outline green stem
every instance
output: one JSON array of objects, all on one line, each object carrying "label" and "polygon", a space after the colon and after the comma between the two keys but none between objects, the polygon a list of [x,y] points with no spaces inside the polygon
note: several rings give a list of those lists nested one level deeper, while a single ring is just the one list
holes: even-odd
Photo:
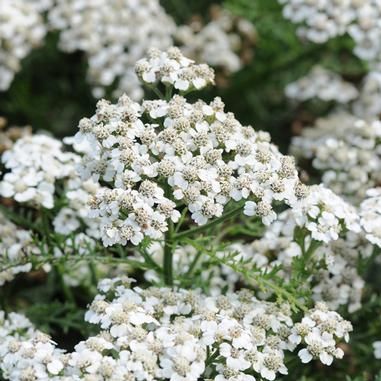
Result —
[{"label": "green stem", "polygon": [[92,261],[90,261],[89,264],[89,268],[91,276],[91,281],[93,286],[97,287],[98,283],[98,279],[97,274],[95,263]]},{"label": "green stem", "polygon": [[1,212],[11,221],[15,224],[26,229],[29,229],[41,233],[41,232],[37,225],[18,214],[12,211],[10,207],[6,207],[0,204],[0,212]]},{"label": "green stem", "polygon": [[[125,264],[135,268],[148,270],[152,268],[145,263],[140,261],[123,258],[119,258],[108,256],[94,256],[64,256],[65,260],[67,263],[71,262],[76,263],[79,261],[88,260],[108,264]],[[32,263],[34,268],[39,268],[45,264],[49,264],[53,265],[62,262],[63,257],[45,256],[40,260],[36,260]],[[7,267],[0,268],[0,271],[5,271],[20,265],[24,263],[16,262],[5,266]]]},{"label": "green stem", "polygon": [[186,274],[186,278],[190,278],[189,277],[193,272],[198,262],[202,255],[202,251],[200,250],[199,250],[196,255],[191,264]]},{"label": "green stem", "polygon": [[174,236],[173,231],[173,222],[169,222],[168,230],[165,236],[164,247],[163,269],[164,277],[164,281],[166,285],[171,286],[173,285],[173,251],[175,244]]},{"label": "green stem", "polygon": [[165,99],[168,103],[172,97],[172,95],[173,87],[171,85],[167,85],[165,89]]},{"label": "green stem", "polygon": [[139,251],[143,257],[146,262],[147,266],[149,266],[160,274],[162,272],[162,268],[152,259],[151,255],[147,252],[145,248],[141,248]]},{"label": "green stem", "polygon": [[240,213],[242,209],[243,205],[241,204],[237,208],[233,209],[219,217],[204,225],[199,226],[179,233],[175,235],[175,239],[177,240],[199,233],[203,232],[208,229],[217,225],[218,225],[228,219]]},{"label": "green stem", "polygon": [[184,207],[180,218],[176,225],[176,227],[174,231],[174,234],[177,234],[184,222],[188,211],[188,208],[186,207]]},{"label": "green stem", "polygon": [[57,274],[65,297],[71,304],[75,304],[75,299],[73,294],[70,288],[65,282],[64,278],[64,274],[65,270],[62,265],[63,264],[58,264],[55,266],[56,272]]},{"label": "green stem", "polygon": [[[206,366],[207,366],[213,363],[219,356],[219,351],[217,348],[214,352],[209,354],[209,355],[206,360]],[[208,351],[210,352],[210,350]]]},{"label": "green stem", "polygon": [[165,96],[162,93],[157,87],[148,85],[146,84],[147,87],[154,92],[156,96],[157,96],[161,99],[165,100]]}]

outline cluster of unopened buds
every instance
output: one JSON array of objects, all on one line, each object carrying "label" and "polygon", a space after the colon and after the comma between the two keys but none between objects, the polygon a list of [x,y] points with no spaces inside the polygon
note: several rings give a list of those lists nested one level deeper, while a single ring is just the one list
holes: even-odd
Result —
[{"label": "cluster of unopened buds", "polygon": [[131,278],[104,279],[99,285],[100,292],[90,306],[85,318],[90,323],[99,325],[101,329],[99,334],[77,344],[73,352],[66,353],[55,345],[48,336],[36,330],[26,318],[19,314],[0,315],[2,324],[0,348],[0,354],[4,360],[0,365],[4,376],[15,381],[25,380],[28,375],[37,374],[40,379],[65,380],[102,380],[106,378],[114,380],[150,380],[161,379],[190,381],[205,378],[217,381],[232,381],[237,379],[252,381],[258,376],[266,380],[274,380],[277,374],[288,374],[285,364],[285,353],[297,349],[301,361],[305,363],[317,359],[328,365],[336,358],[343,357],[343,351],[336,346],[338,340],[348,340],[348,334],[352,329],[351,324],[321,303],[306,313],[300,322],[293,323],[290,307],[286,304],[278,305],[257,300],[249,289],[216,297],[206,296],[197,291],[175,290],[164,288],[130,288]]}]

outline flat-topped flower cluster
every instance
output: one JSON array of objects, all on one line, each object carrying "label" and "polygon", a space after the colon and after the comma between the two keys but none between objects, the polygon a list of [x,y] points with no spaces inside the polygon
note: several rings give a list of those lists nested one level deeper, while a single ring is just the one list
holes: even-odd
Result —
[{"label": "flat-topped flower cluster", "polygon": [[336,358],[343,357],[343,351],[336,345],[337,341],[348,340],[348,334],[352,329],[351,324],[321,303],[306,313],[300,322],[292,322],[290,306],[258,301],[248,289],[218,297],[205,296],[198,291],[176,290],[165,288],[130,288],[131,279],[125,278],[104,279],[99,285],[100,292],[90,306],[85,318],[89,322],[100,326],[100,333],[76,345],[74,352],[68,354],[57,348],[48,336],[36,330],[26,318],[19,314],[0,315],[2,323],[0,350],[3,359],[0,368],[6,377],[15,381],[26,379],[34,374],[41,379],[65,380],[154,380],[159,379],[196,381],[201,378],[221,381],[237,379],[252,381],[258,376],[268,380],[274,380],[277,374],[288,374],[284,361],[284,354],[297,348],[300,359],[304,364],[316,358],[328,365]]},{"label": "flat-topped flower cluster", "polygon": [[[272,207],[273,200],[294,203],[303,193],[292,158],[282,155],[270,141],[269,135],[241,125],[230,112],[224,112],[224,105],[219,97],[208,104],[200,100],[192,104],[179,94],[167,100],[144,101],[141,105],[123,95],[115,105],[105,101],[98,102],[96,115],[89,119],[83,119],[80,123],[80,131],[76,136],[77,141],[86,140],[94,149],[85,155],[80,172],[85,179],[90,178],[108,183],[110,188],[98,193],[92,202],[93,215],[101,218],[103,243],[107,245],[131,241],[137,245],[145,235],[155,239],[168,229],[168,220],[177,221],[180,216],[178,205],[185,205],[189,210],[194,221],[201,226],[211,218],[220,217],[229,201],[252,200],[246,203],[245,213],[249,215],[259,214],[267,225],[277,217]],[[145,83],[160,83],[184,91],[201,88],[213,81],[213,73],[206,65],[196,65],[174,48],[165,53],[153,51],[149,59],[137,62],[137,73]]]}]

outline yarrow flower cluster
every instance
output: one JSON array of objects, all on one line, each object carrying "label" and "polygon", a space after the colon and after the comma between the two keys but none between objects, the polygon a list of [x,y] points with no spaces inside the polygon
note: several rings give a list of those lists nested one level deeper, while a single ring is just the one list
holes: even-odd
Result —
[{"label": "yarrow flower cluster", "polygon": [[325,101],[333,101],[345,104],[357,98],[358,96],[358,91],[355,86],[350,83],[343,80],[340,75],[337,74],[320,66],[314,66],[307,75],[286,86],[285,91],[287,97],[300,101],[306,101],[315,98]]},{"label": "yarrow flower cluster", "polygon": [[88,219],[89,208],[88,203],[90,197],[95,194],[101,188],[98,184],[90,180],[82,182],[76,171],[76,166],[80,160],[80,156],[71,152],[64,152],[62,142],[48,136],[35,134],[18,139],[14,145],[1,156],[6,169],[11,171],[5,173],[0,183],[0,196],[11,198],[18,202],[49,209],[53,208],[57,192],[58,184],[61,180],[61,197],[65,199],[65,203],[54,218],[53,224],[56,232],[66,235],[76,231],[83,222],[87,227],[87,235],[97,237],[95,226],[96,220]]},{"label": "yarrow flower cluster", "polygon": [[347,33],[352,37],[355,43],[354,53],[362,59],[366,60],[379,62],[380,58],[381,46],[380,40],[381,30],[379,21],[381,13],[381,5],[378,0],[360,1],[356,0],[342,1],[333,1],[319,0],[315,1],[299,0],[277,0],[284,5],[283,12],[284,17],[297,24],[301,24],[298,28],[298,34],[302,37],[317,43],[323,43],[332,38],[343,35]]},{"label": "yarrow flower cluster", "polygon": [[[223,102],[218,97],[208,104],[201,101],[191,104],[183,96],[176,95],[167,101],[163,100],[145,101],[141,106],[123,95],[115,105],[101,100],[97,106],[97,113],[91,118],[81,120],[76,139],[88,141],[93,148],[92,152],[85,155],[81,171],[83,177],[107,182],[111,188],[98,193],[92,202],[93,216],[101,218],[102,239],[105,245],[130,242],[137,244],[146,236],[158,239],[168,228],[168,220],[177,221],[181,215],[176,206],[185,204],[191,213],[192,219],[199,225],[205,224],[209,219],[221,216],[225,206],[230,201],[250,200],[245,203],[244,214],[261,216],[265,225],[277,218],[271,204],[275,200],[291,204],[297,200],[300,185],[292,158],[281,155],[275,146],[271,144],[267,133],[256,132],[250,127],[244,127],[235,119],[233,114],[225,112]],[[177,49],[172,49],[165,53],[154,52],[149,59],[138,62],[137,71],[142,80],[149,83],[161,82],[184,91],[202,87],[213,81],[212,71],[205,65],[196,65],[181,55]]]},{"label": "yarrow flower cluster", "polygon": [[77,344],[73,353],[65,353],[57,348],[48,336],[36,331],[22,315],[12,314],[6,318],[2,313],[2,327],[0,337],[6,338],[0,344],[0,353],[4,359],[0,366],[5,376],[15,381],[22,380],[35,372],[42,378],[57,380],[96,380],[111,379],[115,380],[136,379],[154,380],[159,379],[196,381],[202,377],[217,381],[249,380],[254,381],[256,374],[267,380],[274,380],[277,374],[288,374],[284,361],[284,353],[299,348],[299,356],[304,363],[316,358],[327,364],[343,356],[342,350],[336,347],[336,341],[347,340],[352,327],[336,313],[328,310],[321,302],[312,310],[308,311],[300,323],[293,323],[289,306],[258,301],[249,290],[242,290],[237,293],[214,297],[204,296],[197,291],[175,290],[163,288],[130,288],[128,278],[104,279],[99,285],[100,293],[96,297],[85,316],[86,321],[101,326],[101,333]]},{"label": "yarrow flower cluster", "polygon": [[44,135],[34,135],[21,138],[15,143],[11,149],[3,153],[2,157],[2,161],[5,167],[9,172],[5,173],[0,183],[0,195],[9,198],[14,198],[17,202],[26,203],[50,209],[54,206],[55,181],[68,177],[73,168],[77,158],[74,154],[62,151],[62,142]]},{"label": "yarrow flower cluster", "polygon": [[88,57],[89,68],[88,75],[90,82],[94,84],[94,95],[101,98],[104,94],[104,88],[119,80],[116,96],[126,91],[134,99],[142,99],[143,93],[134,72],[134,65],[136,61],[142,58],[150,47],[165,49],[173,44],[171,36],[175,29],[175,24],[171,17],[165,13],[158,0],[142,0],[138,1],[122,0],[95,0],[58,0],[48,13],[48,18],[51,28],[60,31],[59,47],[65,52],[84,51]]},{"label": "yarrow flower cluster", "polygon": [[51,340],[49,336],[35,329],[31,323],[25,316],[16,313],[12,313],[5,315],[4,311],[0,311],[0,359],[1,357],[0,368],[3,376],[10,380],[18,381],[35,379],[40,380],[67,380],[58,376],[64,367],[64,351],[56,348],[56,344]]},{"label": "yarrow flower cluster", "polygon": [[[292,141],[291,152],[301,159],[312,159],[312,166],[322,173],[322,180],[325,185],[337,193],[346,197],[356,204],[360,203],[368,189],[378,185],[381,180],[381,147],[379,143],[381,136],[381,123],[377,120],[370,122],[357,120],[352,116],[344,114],[339,114],[320,119],[314,127],[303,129],[301,136],[294,137]],[[341,126],[336,128],[333,126]]]},{"label": "yarrow flower cluster", "polygon": [[251,58],[251,47],[256,35],[253,24],[242,18],[236,17],[227,10],[214,6],[211,10],[211,21],[204,25],[201,20],[194,20],[188,25],[181,25],[177,27],[174,38],[175,42],[186,56],[191,58],[198,62],[205,62],[215,68],[219,68],[229,73],[238,71],[247,60]]},{"label": "yarrow flower cluster", "polygon": [[43,19],[33,5],[21,0],[2,0],[0,4],[0,92],[8,89],[15,75],[21,69],[21,61],[28,55],[31,50],[41,44],[46,34],[46,28]]},{"label": "yarrow flower cluster", "polygon": [[344,354],[343,349],[335,347],[335,338],[344,338],[347,342],[349,338],[348,332],[352,331],[352,325],[348,322],[343,320],[339,314],[333,311],[329,311],[325,305],[321,303],[317,303],[315,308],[304,317],[301,322],[296,324],[293,329],[293,333],[290,337],[291,342],[298,344],[302,339],[306,344],[306,348],[300,350],[298,354],[303,363],[308,363],[314,358],[319,358],[322,363],[327,365],[331,365],[334,358],[342,358]]}]

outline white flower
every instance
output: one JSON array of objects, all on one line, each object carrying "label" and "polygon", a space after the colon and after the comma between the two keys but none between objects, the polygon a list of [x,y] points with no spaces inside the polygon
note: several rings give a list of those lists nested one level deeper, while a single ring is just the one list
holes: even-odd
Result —
[{"label": "white flower", "polygon": [[345,81],[337,74],[319,66],[314,66],[307,75],[294,82],[287,85],[285,91],[287,97],[300,101],[304,101],[315,98],[318,98],[324,101],[334,101],[342,103],[347,103],[358,97],[358,90],[350,83]]},{"label": "white flower", "polygon": [[372,344],[374,351],[374,355],[376,359],[381,359],[381,341],[377,341]]},{"label": "white flower", "polygon": [[245,352],[244,350],[240,350],[233,347],[230,344],[226,343],[222,343],[219,348],[221,356],[225,357],[227,366],[232,369],[240,371],[248,369],[250,366],[250,362],[245,359]]},{"label": "white flower", "polygon": [[257,206],[255,202],[251,201],[247,201],[244,206],[244,210],[243,213],[248,216],[254,216],[256,213],[256,208]]}]

